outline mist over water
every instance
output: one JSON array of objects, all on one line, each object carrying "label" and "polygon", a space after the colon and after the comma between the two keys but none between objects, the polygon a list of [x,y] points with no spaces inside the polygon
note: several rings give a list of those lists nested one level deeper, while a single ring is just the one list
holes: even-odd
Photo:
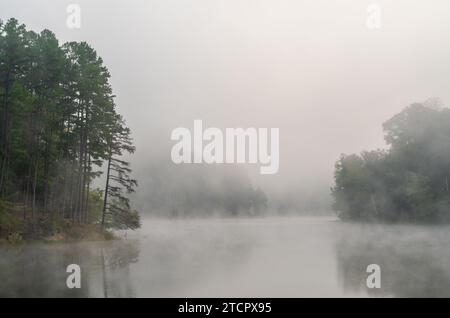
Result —
[{"label": "mist over water", "polygon": [[[85,41],[95,49],[110,73],[115,104],[131,130],[136,153],[121,156],[130,166],[139,186],[131,196],[131,209],[139,212],[143,220],[142,228],[134,232],[119,232],[120,240],[100,242],[0,245],[0,297],[442,297],[450,295],[450,226],[345,223],[334,217],[330,187],[335,188],[336,162],[342,154],[355,154],[367,149],[387,149],[389,144],[383,138],[383,123],[412,103],[434,100],[450,105],[450,48],[446,35],[450,29],[450,1],[379,0],[382,26],[374,31],[367,27],[367,8],[374,1],[216,0],[185,0],[77,1],[82,9],[82,28],[70,29],[66,24],[68,0],[1,0],[0,19],[15,18],[37,32],[47,28],[53,31],[60,42]],[[349,203],[362,202],[351,215],[385,212],[386,216],[432,214],[432,209],[447,211],[450,204],[450,164],[443,168],[450,155],[447,127],[450,121],[442,122],[442,142],[431,132],[417,148],[422,157],[435,159],[434,192],[428,188],[430,164],[426,159],[420,162],[421,171],[399,169],[415,157],[407,153],[397,165],[377,165],[371,170],[354,170],[341,184],[355,184],[341,203],[341,210]],[[179,126],[194,131],[195,120],[201,120],[205,127],[224,131],[231,128],[279,129],[279,168],[274,175],[260,175],[259,166],[248,162],[228,164],[176,164],[171,158],[171,133]],[[16,141],[12,140],[21,163],[11,167],[21,171],[31,191],[31,166],[46,165],[34,157],[34,148]],[[97,204],[104,213],[108,203],[102,194],[108,193],[104,173],[87,185],[87,192],[97,190]],[[366,267],[377,263],[381,269],[381,289],[368,289]],[[81,268],[81,289],[67,289],[68,264],[78,264]],[[22,114],[22,102],[34,99],[17,96],[17,118],[35,118],[33,113]],[[43,204],[47,204],[47,191],[35,186],[34,192],[41,190]],[[24,136],[31,135],[28,122],[23,122]],[[420,125],[414,123],[409,126],[414,133]],[[51,196],[57,209],[59,196]],[[54,174],[54,180],[61,180],[60,172]],[[106,161],[97,170],[105,172]],[[431,146],[427,153],[421,145]],[[388,160],[372,161],[385,164]],[[397,209],[398,202],[406,204]]]},{"label": "mist over water", "polygon": [[[71,244],[37,244],[0,248],[0,296],[51,297],[280,297],[391,297],[450,296],[450,253],[446,247],[450,242],[450,228],[446,226],[439,227],[396,225],[385,226],[342,223],[331,217],[315,218],[300,217],[284,218],[253,218],[179,220],[145,219],[143,228],[135,233],[129,233],[121,241],[75,243]],[[66,286],[66,266],[73,263],[80,264],[82,271],[82,288],[70,290]],[[366,288],[367,266],[373,263],[379,264],[381,268],[381,289],[370,289]]]}]

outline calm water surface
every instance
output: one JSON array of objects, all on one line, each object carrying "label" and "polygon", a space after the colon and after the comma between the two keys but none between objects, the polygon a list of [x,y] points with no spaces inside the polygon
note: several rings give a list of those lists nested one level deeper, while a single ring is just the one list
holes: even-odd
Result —
[{"label": "calm water surface", "polygon": [[[290,218],[187,220],[145,220],[142,229],[134,233],[127,233],[123,240],[110,242],[88,242],[69,244],[33,244],[13,247],[5,246],[0,247],[0,297],[224,297],[414,297],[418,296],[435,297],[450,296],[450,226],[399,226],[347,224],[332,218],[314,218],[298,217]],[[66,286],[66,266],[73,263],[80,264],[82,272],[81,289],[68,290]],[[381,267],[381,289],[371,290],[366,288],[366,267],[374,262]]]}]

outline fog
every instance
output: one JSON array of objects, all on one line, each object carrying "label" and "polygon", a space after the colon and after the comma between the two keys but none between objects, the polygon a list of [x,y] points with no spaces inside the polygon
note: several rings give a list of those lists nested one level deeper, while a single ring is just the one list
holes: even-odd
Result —
[{"label": "fog", "polygon": [[[120,241],[61,244],[36,244],[0,249],[0,276],[2,283],[0,297],[238,297],[448,297],[450,293],[450,257],[447,247],[450,239],[448,226],[437,227],[403,225],[379,226],[343,223],[331,218],[296,218],[204,220],[145,220],[142,230],[129,234]],[[79,264],[83,270],[81,289],[67,289],[66,284],[66,265],[73,263]],[[381,265],[381,289],[368,289],[366,285],[368,263]]]},{"label": "fog", "polygon": [[[385,146],[381,126],[384,121],[411,103],[437,96],[445,103],[450,101],[448,88],[450,44],[445,41],[450,26],[448,1],[433,1],[432,5],[422,1],[377,1],[381,9],[381,28],[373,30],[366,27],[368,1],[332,1],[206,0],[184,1],[168,0],[98,1],[80,1],[82,25],[80,29],[66,28],[66,6],[74,1],[40,0],[3,0],[0,4],[0,18],[14,17],[36,31],[47,28],[55,32],[60,41],[86,41],[96,49],[109,69],[118,107],[132,130],[137,150],[130,159],[140,186],[137,195],[141,198],[152,197],[149,187],[152,167],[166,167],[161,171],[171,171],[174,165],[170,159],[170,132],[177,127],[192,127],[194,119],[201,119],[206,126],[222,128],[231,127],[280,127],[280,169],[276,175],[260,175],[256,165],[243,165],[239,167],[250,179],[254,187],[261,187],[271,202],[303,197],[322,202],[327,198],[332,181],[334,163],[341,153],[351,153]],[[180,173],[191,168],[184,165],[177,168]],[[146,208],[145,199],[140,199],[139,205]],[[208,180],[208,167],[203,167]]]},{"label": "fog", "polygon": [[[0,212],[18,216],[16,223],[2,216],[0,228],[0,297],[450,297],[449,215],[450,197],[449,131],[450,115],[450,54],[450,1],[438,0],[428,3],[422,0],[127,0],[76,0],[81,9],[81,29],[71,29],[66,25],[68,0],[0,0],[0,20],[14,18],[36,32],[49,28],[62,43],[69,41],[85,41],[96,50],[111,74],[110,80],[118,110],[131,130],[136,152],[123,155],[123,167],[110,179],[124,187],[134,182],[128,178],[127,162],[131,162],[132,176],[139,182],[128,207],[128,198],[117,196],[118,188],[108,186],[104,175],[91,182],[86,170],[96,153],[87,151],[92,140],[85,141],[84,173],[82,169],[82,151],[74,139],[72,166],[79,160],[79,172],[71,179],[64,166],[49,180],[38,168],[59,156],[36,156],[25,140],[16,150],[11,170],[18,169],[22,179],[10,179],[11,195],[25,194],[25,203],[10,209],[1,196]],[[193,133],[195,120],[201,120],[204,128],[217,128],[223,132],[230,128],[279,129],[279,169],[273,174],[261,174],[262,163],[173,163],[173,130],[182,126]],[[66,283],[68,264],[79,264],[82,269],[81,289],[69,289]],[[78,240],[78,228],[90,230],[106,239],[118,236],[118,240],[67,242],[66,231]],[[110,163],[130,147],[106,141],[101,159]],[[371,263],[381,267],[381,288],[369,288],[367,268]],[[380,28],[368,28],[369,6],[380,5]],[[46,243],[16,244],[36,238],[25,235],[27,227]],[[102,138],[122,136],[107,129],[109,117],[105,115]],[[11,102],[19,105],[24,97],[33,106],[34,91]],[[85,224],[74,216],[76,211],[80,215],[85,204]],[[358,156],[341,156],[366,150],[375,150]],[[53,139],[41,143],[37,134],[36,145],[48,146]],[[104,217],[117,214],[117,224]],[[36,192],[43,192],[41,201],[38,196],[35,221]],[[52,220],[59,213],[62,217],[60,224]],[[384,133],[391,133],[391,141],[385,142]],[[393,117],[385,132],[382,124]],[[19,126],[28,132],[28,120]],[[395,116],[412,103],[420,103]],[[111,144],[120,150],[111,154]],[[31,112],[13,118],[33,116]],[[390,146],[391,151],[375,151]],[[32,213],[25,209],[32,202]]]}]

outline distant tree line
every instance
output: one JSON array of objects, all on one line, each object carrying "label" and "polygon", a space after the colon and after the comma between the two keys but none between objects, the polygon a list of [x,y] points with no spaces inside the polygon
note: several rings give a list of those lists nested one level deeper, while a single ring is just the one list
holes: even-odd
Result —
[{"label": "distant tree line", "polygon": [[217,216],[221,217],[236,216],[260,216],[268,213],[268,198],[262,189],[254,186],[244,171],[235,165],[178,165],[159,159],[155,159],[152,164],[146,165],[138,174],[143,176],[142,183],[143,190],[134,195],[136,204],[143,204],[140,208],[149,211],[153,216],[181,218],[188,217],[204,217]]},{"label": "distant tree line", "polygon": [[218,184],[214,186],[204,179],[198,176],[195,187],[186,187],[171,194],[169,217],[216,216],[228,216],[232,217],[239,216],[260,216],[266,213],[268,200],[266,194],[259,188],[255,189],[247,179],[243,178],[237,179],[224,177]]},{"label": "distant tree line", "polygon": [[[60,220],[70,220],[75,223],[97,223],[105,227],[136,228],[139,224],[139,216],[131,209],[127,193],[132,192],[137,182],[130,177],[129,163],[119,159],[124,152],[134,152],[130,131],[117,111],[109,81],[110,75],[102,60],[86,42],[71,42],[60,45],[54,34],[49,29],[38,33],[28,30],[15,19],[9,19],[6,23],[0,22],[0,232],[8,228],[9,221],[19,214],[23,220],[46,219],[50,224]],[[107,178],[105,187],[102,191],[92,189],[92,181],[102,173],[99,169],[105,161]]]},{"label": "distant tree line", "polygon": [[450,109],[423,104],[415,103],[406,108],[383,124],[386,142],[390,147],[386,150],[366,151],[359,155],[342,155],[335,165],[335,186],[331,189],[334,200],[334,208],[341,219],[356,220],[370,220],[392,222],[450,222]]}]

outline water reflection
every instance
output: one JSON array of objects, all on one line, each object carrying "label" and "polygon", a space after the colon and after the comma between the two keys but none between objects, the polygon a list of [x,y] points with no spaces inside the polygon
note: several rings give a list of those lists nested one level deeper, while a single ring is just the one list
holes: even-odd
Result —
[{"label": "water reflection", "polygon": [[[108,242],[91,242],[68,244],[38,244],[0,247],[0,297],[312,297],[346,297],[350,296],[401,297],[450,297],[450,227],[373,225],[347,224],[328,218],[269,218],[263,219],[195,220],[146,220],[143,229],[123,240]],[[73,263],[81,265],[81,289],[67,289],[66,284],[66,267]],[[366,285],[366,269],[369,264],[381,265],[381,289],[368,289]]]},{"label": "water reflection", "polygon": [[[387,226],[377,225],[367,225],[345,224],[339,231],[336,249],[339,282],[345,292],[355,292],[366,291],[370,296],[383,297],[450,297],[450,231],[450,227],[391,225]],[[366,269],[368,265],[374,263],[381,266],[381,289],[368,289],[366,285],[367,274]]]},{"label": "water reflection", "polygon": [[[0,249],[0,297],[133,297],[134,295],[129,277],[129,264],[137,262],[139,254],[139,245],[137,241],[123,241],[108,242],[90,242],[63,244],[36,244],[17,246],[5,246]],[[78,264],[81,268],[81,289],[69,289],[66,285],[67,276],[66,269],[69,264]]]}]

